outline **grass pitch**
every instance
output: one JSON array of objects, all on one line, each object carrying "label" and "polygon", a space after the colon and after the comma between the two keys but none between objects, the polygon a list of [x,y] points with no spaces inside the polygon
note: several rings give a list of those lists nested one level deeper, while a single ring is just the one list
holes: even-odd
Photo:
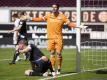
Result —
[{"label": "grass pitch", "polygon": [[[38,80],[42,79],[43,80],[48,80],[46,79],[48,78],[37,76],[29,77],[24,75],[24,71],[31,68],[29,62],[29,61],[20,60],[16,65],[9,65],[10,60],[11,62],[10,58],[11,60],[13,56],[14,49],[0,49],[0,80]],[[86,72],[75,74],[74,74],[76,66],[75,67],[76,63],[76,53],[75,49],[64,49],[62,55],[63,53],[63,57],[62,72],[61,71],[62,74],[57,76],[59,77],[56,79],[55,80],[107,80],[107,74],[97,74],[94,72]],[[49,52],[45,49],[41,49],[45,55],[47,55],[49,58]],[[52,78],[48,79],[49,80],[53,80],[55,79],[50,79]],[[23,55],[19,56],[23,58]],[[90,64],[89,65],[90,67]]]}]

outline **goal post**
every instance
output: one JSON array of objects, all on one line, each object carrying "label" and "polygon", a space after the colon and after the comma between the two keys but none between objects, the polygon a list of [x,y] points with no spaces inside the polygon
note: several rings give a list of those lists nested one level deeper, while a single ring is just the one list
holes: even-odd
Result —
[{"label": "goal post", "polygon": [[[76,47],[77,51],[76,56],[76,72],[80,72],[81,71],[80,68],[81,62],[80,64],[81,60],[80,57],[81,59],[80,52],[80,48],[81,44],[80,41],[81,43],[81,38],[80,29],[78,28],[76,28]],[[76,26],[79,27],[81,23],[81,0],[77,0],[76,3],[76,7],[77,17]]]},{"label": "goal post", "polygon": [[[88,26],[87,29],[83,30],[78,29],[80,28],[76,28],[76,47],[77,51],[76,56],[76,72],[93,71],[101,69],[107,70],[107,27],[106,29],[107,25],[106,26],[107,22],[107,18],[106,16],[107,10],[107,8],[102,3],[107,2],[106,0],[77,0],[76,3],[77,20],[77,27],[78,27],[82,24],[80,23],[83,21],[86,22],[85,27],[86,25]],[[83,14],[85,10],[86,13],[85,17]],[[86,20],[88,21],[84,21],[84,18],[89,20]],[[91,21],[90,19],[92,19],[95,21]],[[82,17],[81,19],[81,15],[82,13]],[[81,5],[82,2],[82,7]],[[100,20],[97,19],[99,18]],[[88,14],[88,18],[87,17]],[[80,20],[82,19],[82,21]],[[90,14],[91,13],[93,14]],[[90,15],[92,16],[89,16]],[[93,15],[93,18],[92,17]],[[100,21],[101,20],[103,21]]]}]

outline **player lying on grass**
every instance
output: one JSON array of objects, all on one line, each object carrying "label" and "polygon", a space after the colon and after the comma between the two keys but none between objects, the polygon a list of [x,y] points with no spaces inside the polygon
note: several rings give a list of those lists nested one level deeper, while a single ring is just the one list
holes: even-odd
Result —
[{"label": "player lying on grass", "polygon": [[30,44],[28,45],[26,40],[20,40],[18,44],[18,52],[20,53],[24,53],[29,52],[30,54],[30,59],[29,60],[31,64],[32,69],[31,70],[27,70],[25,71],[25,75],[30,76],[43,76],[41,75],[45,76],[49,75],[47,74],[47,70],[50,69],[51,72],[54,77],[55,73],[52,68],[52,66],[50,60],[40,51],[41,50],[37,48],[34,44]]}]

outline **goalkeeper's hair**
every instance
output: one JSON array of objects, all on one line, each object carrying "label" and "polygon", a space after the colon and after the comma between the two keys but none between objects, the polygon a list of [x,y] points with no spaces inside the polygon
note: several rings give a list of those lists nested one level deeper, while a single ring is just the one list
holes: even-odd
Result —
[{"label": "goalkeeper's hair", "polygon": [[55,5],[56,5],[59,10],[60,5],[57,3],[52,4]]},{"label": "goalkeeper's hair", "polygon": [[22,39],[17,43],[20,44],[28,45],[28,43],[26,39]]}]

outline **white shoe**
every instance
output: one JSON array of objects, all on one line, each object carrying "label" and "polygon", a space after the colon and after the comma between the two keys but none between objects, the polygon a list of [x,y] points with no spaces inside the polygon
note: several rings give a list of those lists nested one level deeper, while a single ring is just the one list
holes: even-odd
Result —
[{"label": "white shoe", "polygon": [[57,73],[57,75],[61,74],[57,69],[56,75]]},{"label": "white shoe", "polygon": [[52,72],[52,76],[56,76],[56,72]]},{"label": "white shoe", "polygon": [[48,72],[46,72],[42,75],[45,77],[49,76],[48,75]]},{"label": "white shoe", "polygon": [[53,72],[51,73],[54,78],[56,78],[56,72]]},{"label": "white shoe", "polygon": [[15,61],[16,61],[16,62],[20,60],[20,59],[19,55]]}]

